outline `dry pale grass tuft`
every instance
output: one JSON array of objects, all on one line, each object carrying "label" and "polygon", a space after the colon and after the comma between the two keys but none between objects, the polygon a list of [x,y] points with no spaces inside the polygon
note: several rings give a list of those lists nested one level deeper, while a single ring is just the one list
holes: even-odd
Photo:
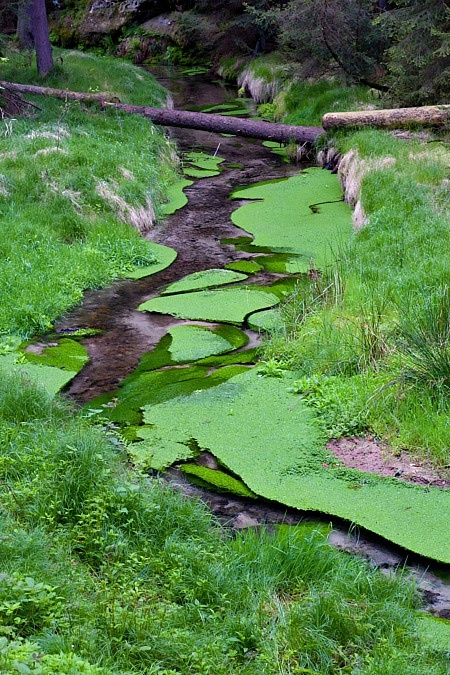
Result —
[{"label": "dry pale grass tuft", "polygon": [[56,152],[59,152],[64,154],[68,154],[66,150],[62,148],[57,146],[52,146],[54,147],[49,147],[36,151],[35,155],[33,156],[46,155]]},{"label": "dry pale grass tuft", "polygon": [[155,218],[155,212],[151,200],[147,198],[145,206],[134,207],[128,204],[125,200],[115,193],[105,181],[102,181],[96,185],[96,190],[100,197],[110,204],[114,209],[121,220],[130,225],[142,234],[148,232],[154,224]]},{"label": "dry pale grass tuft", "polygon": [[9,152],[0,153],[0,160],[7,159],[16,159],[18,155],[17,151],[7,151]]},{"label": "dry pale grass tuft", "polygon": [[278,84],[276,79],[269,81],[261,77],[257,77],[250,69],[246,69],[238,76],[238,86],[242,89],[249,92],[253,100],[258,104],[272,101],[276,95],[278,90]]},{"label": "dry pale grass tuft", "polygon": [[361,184],[364,177],[369,171],[378,170],[391,167],[396,163],[396,158],[388,156],[372,160],[362,159],[356,150],[351,150],[343,156],[339,164],[338,175],[344,194],[344,198],[346,202],[355,207],[353,217],[353,221],[355,229],[359,229],[368,222],[365,214],[360,200]]},{"label": "dry pale grass tuft", "polygon": [[82,206],[80,200],[82,193],[68,189],[61,189],[59,185],[54,181],[48,181],[49,177],[47,172],[42,172],[41,177],[44,182],[48,182],[48,185],[51,191],[55,194],[59,194],[68,199],[77,211],[81,212]]},{"label": "dry pale grass tuft", "polygon": [[55,130],[51,131],[38,131],[40,132],[34,130],[29,133],[25,137],[32,140],[39,138],[51,139],[59,142],[61,139],[71,137],[69,132],[65,127],[58,126]]},{"label": "dry pale grass tuft", "polygon": [[118,167],[118,169],[124,178],[131,181],[135,180],[135,176],[134,175],[131,171],[124,167]]},{"label": "dry pale grass tuft", "polygon": [[9,195],[9,191],[7,187],[7,183],[6,176],[2,175],[0,175],[0,196],[3,197],[8,197]]}]

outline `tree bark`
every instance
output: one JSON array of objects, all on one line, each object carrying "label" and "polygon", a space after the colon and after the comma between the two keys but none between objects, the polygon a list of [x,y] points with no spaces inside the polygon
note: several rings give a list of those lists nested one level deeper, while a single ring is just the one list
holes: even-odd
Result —
[{"label": "tree bark", "polygon": [[21,0],[18,6],[17,19],[17,35],[20,49],[26,50],[30,50],[34,48],[33,19],[33,0]]},{"label": "tree bark", "polygon": [[107,99],[118,98],[106,93],[88,94],[50,88],[4,82],[0,81],[0,85],[25,94],[51,95],[65,100],[70,99],[81,101],[100,101],[103,106],[113,107],[128,113],[137,114],[150,118],[157,125],[180,127],[223,133],[284,143],[291,140],[297,143],[310,144],[325,131],[320,127],[310,127],[278,124],[204,113],[197,113],[189,111],[171,110],[150,107],[136,106],[107,102]]},{"label": "tree bark", "polygon": [[118,97],[107,93],[82,93],[52,88],[6,82],[7,81],[0,81],[0,87],[25,94],[42,95],[48,95],[65,100],[69,99],[84,102],[104,102],[110,99],[115,101],[119,101]]},{"label": "tree bark", "polygon": [[291,141],[308,144],[313,143],[320,134],[324,133],[323,128],[279,124],[197,112],[163,109],[105,102],[103,106],[112,107],[130,113],[137,114],[150,118],[152,122],[158,125],[189,128],[214,132],[231,134],[245,137],[263,139],[283,143]]},{"label": "tree bark", "polygon": [[325,130],[336,128],[360,126],[370,126],[386,128],[395,128],[414,124],[426,126],[441,126],[450,120],[450,105],[443,105],[441,106],[428,106],[420,107],[352,112],[346,112],[328,113],[322,117],[322,125]]},{"label": "tree bark", "polygon": [[46,76],[53,67],[52,49],[49,38],[49,33],[46,9],[45,0],[33,0],[33,29],[36,54],[37,67],[39,75]]}]

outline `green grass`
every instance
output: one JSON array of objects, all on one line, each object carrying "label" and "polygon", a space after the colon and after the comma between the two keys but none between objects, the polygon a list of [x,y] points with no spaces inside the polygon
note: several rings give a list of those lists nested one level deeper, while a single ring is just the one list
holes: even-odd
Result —
[{"label": "green grass", "polygon": [[21,672],[111,675],[196,673],[200,675],[277,675],[281,672],[356,673],[370,675],[380,672],[443,675],[447,672],[446,643],[436,645],[415,618],[419,599],[414,589],[400,573],[388,578],[361,560],[332,549],[326,542],[327,529],[305,523],[295,528],[281,527],[274,532],[248,532],[232,537],[219,527],[202,503],[186,499],[158,481],[138,474],[123,464],[124,450],[87,422],[74,416],[68,406],[17,378],[6,375],[0,379],[0,432],[2,439],[0,470],[2,517],[0,528],[0,668],[5,674]]},{"label": "green grass", "polygon": [[[15,333],[25,337],[48,330],[62,312],[80,302],[84,289],[102,287],[114,278],[132,274],[138,268],[148,268],[157,261],[152,245],[142,239],[139,232],[151,228],[167,189],[176,177],[173,167],[173,150],[164,137],[146,120],[134,116],[100,111],[95,105],[87,108],[45,97],[35,98],[41,109],[29,117],[21,117],[4,125],[5,135],[0,156],[0,217],[3,226],[0,235],[0,288],[3,300],[0,312],[0,334]],[[111,92],[132,103],[162,104],[163,91],[148,74],[129,65],[76,52],[62,53],[63,62],[47,84],[81,90],[97,88]],[[9,62],[2,64],[3,77],[25,82],[33,80],[33,68],[28,68],[19,54],[9,54]],[[142,151],[143,144],[146,149],[144,161]]]},{"label": "green grass", "polygon": [[359,86],[345,86],[337,81],[329,80],[324,80],[317,82],[295,82],[283,90],[276,100],[275,117],[283,117],[283,121],[289,124],[315,126],[321,126],[322,116],[328,112],[361,110],[371,106],[378,107],[379,102],[371,91],[365,87]]}]

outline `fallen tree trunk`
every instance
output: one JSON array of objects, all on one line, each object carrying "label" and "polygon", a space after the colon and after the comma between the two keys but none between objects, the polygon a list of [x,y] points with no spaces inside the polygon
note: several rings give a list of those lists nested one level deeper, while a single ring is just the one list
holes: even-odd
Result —
[{"label": "fallen tree trunk", "polygon": [[138,114],[151,119],[153,123],[160,125],[195,129],[274,141],[282,143],[292,141],[297,143],[308,144],[313,143],[318,136],[323,133],[323,129],[319,127],[309,127],[279,124],[197,112],[163,109],[112,103],[104,103],[103,105],[131,113]]},{"label": "fallen tree trunk", "polygon": [[428,126],[440,126],[446,123],[450,120],[450,105],[444,105],[440,106],[430,106],[406,108],[364,111],[352,112],[344,112],[328,113],[323,116],[322,123],[324,129],[360,126],[370,126],[388,128],[394,128],[414,124]]},{"label": "fallen tree trunk", "polygon": [[119,97],[106,93],[84,93],[37,86],[12,83],[4,81],[0,81],[0,87],[12,91],[19,92],[23,94],[44,95],[52,96],[64,100],[75,100],[83,102],[99,102],[101,103],[109,100],[120,101]]},{"label": "fallen tree trunk", "polygon": [[36,86],[4,82],[0,82],[0,87],[27,94],[49,95],[65,100],[71,99],[83,102],[98,101],[104,106],[112,106],[127,113],[138,114],[151,119],[153,123],[158,125],[180,127],[223,133],[284,143],[291,141],[303,144],[311,144],[324,130],[319,127],[309,127],[279,124],[197,112],[163,109],[152,107],[126,105],[116,102],[110,104],[109,100],[118,98],[105,93],[83,93]]}]

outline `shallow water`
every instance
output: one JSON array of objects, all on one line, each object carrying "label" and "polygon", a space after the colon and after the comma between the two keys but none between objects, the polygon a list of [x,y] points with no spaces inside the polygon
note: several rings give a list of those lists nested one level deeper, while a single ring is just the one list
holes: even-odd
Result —
[{"label": "shallow water", "polygon": [[[169,133],[176,141],[181,151],[202,150],[210,154],[218,153],[224,160],[221,173],[216,176],[199,180],[184,190],[189,200],[189,208],[183,208],[160,223],[151,233],[151,239],[175,249],[178,253],[176,261],[166,270],[137,281],[120,281],[105,289],[87,293],[81,306],[66,316],[57,326],[58,331],[82,327],[101,329],[103,334],[84,341],[91,361],[74,380],[67,393],[78,402],[83,403],[104,392],[110,391],[136,367],[141,356],[153,348],[172,326],[183,322],[170,316],[144,313],[136,310],[140,304],[158,295],[158,289],[191,273],[211,268],[220,268],[249,255],[244,251],[237,251],[232,244],[220,243],[224,239],[249,235],[233,225],[230,217],[239,202],[229,200],[229,196],[236,187],[259,181],[284,178],[298,172],[300,168],[286,163],[259,142],[192,130],[173,130]],[[235,99],[236,91],[220,84],[206,81],[203,76],[188,77],[173,69],[165,69],[157,73],[159,81],[172,92],[176,107],[185,108],[224,104]],[[258,283],[275,280],[271,273],[258,275]],[[254,333],[251,337],[251,345],[258,343],[258,336]]]}]

